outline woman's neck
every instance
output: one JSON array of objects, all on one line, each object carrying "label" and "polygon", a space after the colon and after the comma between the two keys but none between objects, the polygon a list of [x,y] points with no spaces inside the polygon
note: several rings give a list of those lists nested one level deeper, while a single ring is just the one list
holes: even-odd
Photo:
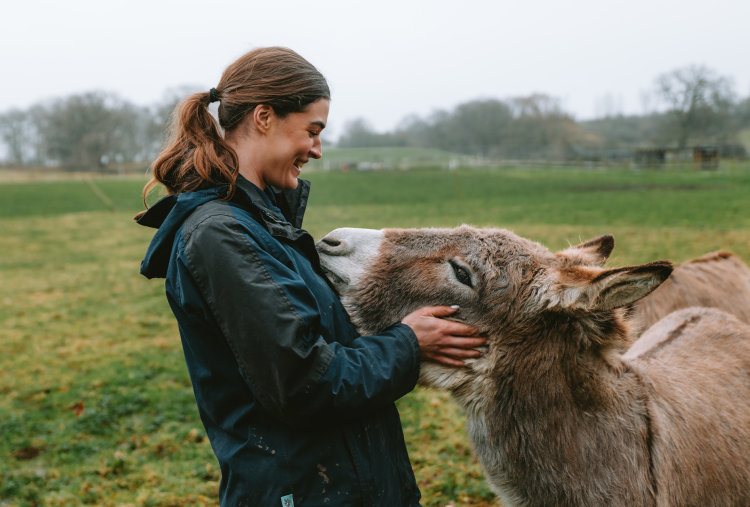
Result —
[{"label": "woman's neck", "polygon": [[234,149],[238,159],[238,169],[240,174],[246,179],[264,191],[267,186],[260,169],[261,165],[258,159],[259,154],[264,151],[257,148],[251,135],[245,135],[243,136],[231,136],[226,139],[227,144]]}]

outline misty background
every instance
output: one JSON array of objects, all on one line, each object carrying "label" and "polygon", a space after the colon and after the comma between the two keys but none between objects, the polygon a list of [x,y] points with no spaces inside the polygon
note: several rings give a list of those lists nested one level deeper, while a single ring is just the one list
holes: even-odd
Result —
[{"label": "misty background", "polygon": [[709,145],[734,158],[746,155],[750,122],[750,69],[742,55],[749,42],[750,3],[738,1],[717,1],[709,7],[697,2],[635,2],[602,4],[594,1],[509,3],[505,2],[381,2],[369,5],[333,1],[314,4],[294,1],[270,3],[141,1],[100,3],[78,0],[64,4],[42,1],[4,6],[4,17],[10,21],[1,33],[3,78],[0,82],[0,163],[6,166],[55,167],[84,170],[111,168],[113,164],[148,164],[159,151],[170,113],[185,94],[206,90],[217,83],[223,68],[241,54],[257,46],[281,45],[293,48],[319,68],[331,83],[333,99],[325,141],[329,148],[420,147],[491,159],[606,160],[624,155],[617,150],[678,149]]}]

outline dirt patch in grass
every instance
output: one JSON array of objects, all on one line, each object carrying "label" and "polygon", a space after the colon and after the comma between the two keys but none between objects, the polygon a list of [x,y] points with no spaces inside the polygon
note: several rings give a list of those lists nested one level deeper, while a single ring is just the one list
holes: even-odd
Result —
[{"label": "dirt patch in grass", "polygon": [[40,454],[42,449],[33,446],[29,446],[16,450],[12,454],[15,458],[19,460],[30,460],[36,458]]}]

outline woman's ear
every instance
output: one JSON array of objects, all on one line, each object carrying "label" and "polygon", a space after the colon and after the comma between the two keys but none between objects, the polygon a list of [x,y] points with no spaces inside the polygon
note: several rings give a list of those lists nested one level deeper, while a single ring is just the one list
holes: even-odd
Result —
[{"label": "woman's ear", "polygon": [[551,299],[549,309],[572,310],[591,312],[606,311],[622,307],[641,299],[650,293],[669,277],[673,269],[671,261],[656,261],[644,265],[605,270],[596,268],[573,267],[555,270],[557,281],[551,288],[557,297]]},{"label": "woman's ear", "polygon": [[260,105],[256,106],[251,116],[252,126],[259,132],[264,134],[268,132],[275,116],[275,114],[272,107],[261,103]]}]

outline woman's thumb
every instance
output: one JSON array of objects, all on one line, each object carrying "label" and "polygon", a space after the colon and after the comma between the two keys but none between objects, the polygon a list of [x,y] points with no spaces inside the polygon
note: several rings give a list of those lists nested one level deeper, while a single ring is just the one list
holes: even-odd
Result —
[{"label": "woman's thumb", "polygon": [[435,317],[441,317],[450,315],[458,311],[460,307],[457,305],[452,305],[450,306],[440,306],[428,307],[424,309],[429,314]]}]

